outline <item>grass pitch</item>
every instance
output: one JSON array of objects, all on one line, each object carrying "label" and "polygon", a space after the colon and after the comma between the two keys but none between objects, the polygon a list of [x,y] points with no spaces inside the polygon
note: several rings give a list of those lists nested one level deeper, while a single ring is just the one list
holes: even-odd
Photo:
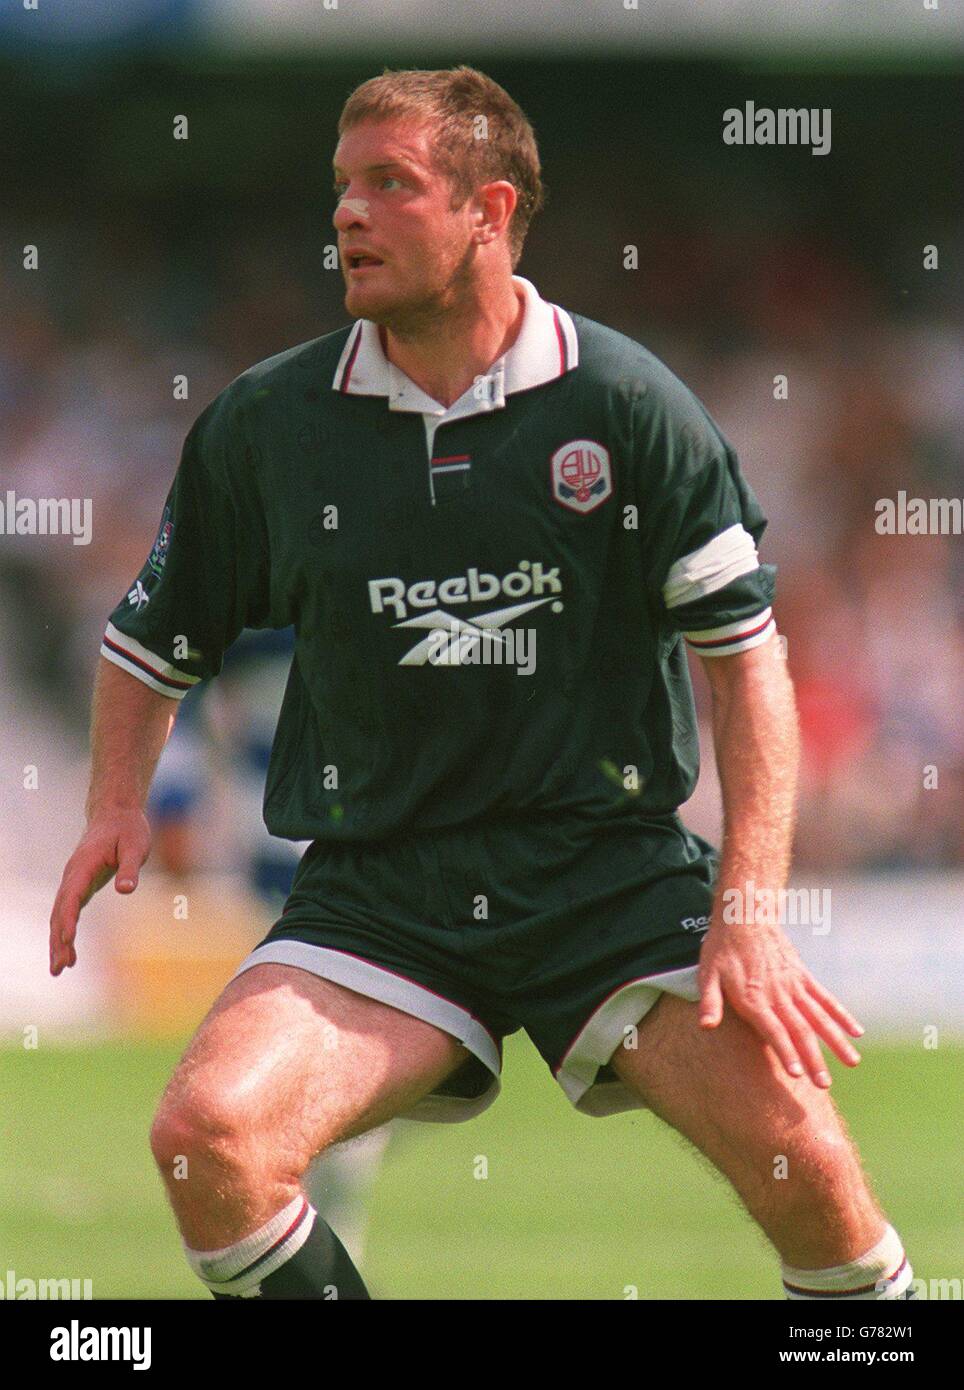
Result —
[{"label": "grass pitch", "polygon": [[[519,1034],[507,1040],[502,1096],[486,1114],[464,1125],[399,1124],[374,1192],[364,1273],[376,1298],[625,1299],[635,1289],[640,1299],[779,1298],[780,1285],[774,1257],[721,1178],[647,1111],[597,1121],[575,1114],[526,1040]],[[188,1267],[146,1141],[154,1105],[182,1048],[177,1044],[127,1043],[0,1050],[0,1275],[11,1269],[21,1278],[92,1278],[95,1298],[208,1298]],[[863,1062],[853,1073],[833,1062],[834,1094],[861,1149],[885,1210],[905,1241],[918,1278],[960,1277],[964,1238],[955,1198],[960,1112],[957,1087],[964,1047],[947,1043],[934,1050],[908,1043],[862,1045]]]}]

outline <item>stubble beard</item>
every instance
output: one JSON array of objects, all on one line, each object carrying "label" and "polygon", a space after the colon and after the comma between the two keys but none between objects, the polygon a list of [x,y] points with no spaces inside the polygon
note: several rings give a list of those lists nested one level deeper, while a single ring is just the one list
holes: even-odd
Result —
[{"label": "stubble beard", "polygon": [[474,255],[476,248],[470,243],[449,271],[429,287],[406,300],[388,303],[381,309],[377,304],[364,316],[392,333],[400,341],[421,338],[428,334],[442,321],[449,321],[453,313],[458,313],[460,306],[471,302],[472,296]]}]

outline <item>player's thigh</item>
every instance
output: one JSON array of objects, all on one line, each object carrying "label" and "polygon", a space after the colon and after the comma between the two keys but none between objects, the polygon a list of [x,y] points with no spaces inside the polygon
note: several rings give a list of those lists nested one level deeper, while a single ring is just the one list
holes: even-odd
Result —
[{"label": "player's thigh", "polygon": [[296,967],[267,962],[249,969],[229,983],[201,1025],[167,1087],[158,1113],[217,1139],[236,1142],[243,1136],[253,1149],[261,1142],[270,1144],[272,1155],[298,1173],[322,1147],[374,1127],[407,1110],[461,1064],[468,1054],[459,1042],[433,1025]]},{"label": "player's thigh", "polygon": [[[751,1208],[773,1197],[775,1167],[785,1158],[793,1178],[805,1178],[808,1191],[817,1183],[831,1189],[841,1180],[841,1164],[856,1177],[860,1167],[842,1120],[827,1091],[816,1088],[807,1078],[789,1077],[774,1053],[736,1012],[727,1007],[717,1029],[700,1029],[697,1004],[665,993],[638,1027],[635,1049],[620,1047],[612,1059],[613,1068],[658,1116],[690,1140],[732,1180]],[[800,1190],[798,1182],[778,1184],[789,1198]]]}]

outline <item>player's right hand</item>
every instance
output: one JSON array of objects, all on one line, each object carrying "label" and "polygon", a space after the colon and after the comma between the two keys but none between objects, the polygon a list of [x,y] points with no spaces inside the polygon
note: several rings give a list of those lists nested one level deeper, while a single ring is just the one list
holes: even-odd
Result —
[{"label": "player's right hand", "polygon": [[150,853],[151,835],[149,823],[142,810],[131,809],[105,812],[91,821],[65,868],[53,907],[50,920],[50,972],[56,978],[65,967],[72,967],[77,959],[74,944],[80,912],[93,895],[116,874],[116,890],[122,893],[130,893],[136,888],[140,869]]}]

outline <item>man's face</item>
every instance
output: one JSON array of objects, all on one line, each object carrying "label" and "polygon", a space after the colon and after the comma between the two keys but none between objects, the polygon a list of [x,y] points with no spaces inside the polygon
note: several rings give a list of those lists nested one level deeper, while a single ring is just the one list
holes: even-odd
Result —
[{"label": "man's face", "polygon": [[[430,127],[409,122],[364,122],[343,134],[334,155],[335,190],[339,200],[333,220],[338,233],[339,257],[347,288],[345,307],[350,315],[400,327],[456,304],[472,253],[471,231],[474,201],[470,199],[456,212],[451,211],[452,191],[450,180],[435,169],[431,158]],[[378,262],[355,265],[354,252],[367,252]]]}]

